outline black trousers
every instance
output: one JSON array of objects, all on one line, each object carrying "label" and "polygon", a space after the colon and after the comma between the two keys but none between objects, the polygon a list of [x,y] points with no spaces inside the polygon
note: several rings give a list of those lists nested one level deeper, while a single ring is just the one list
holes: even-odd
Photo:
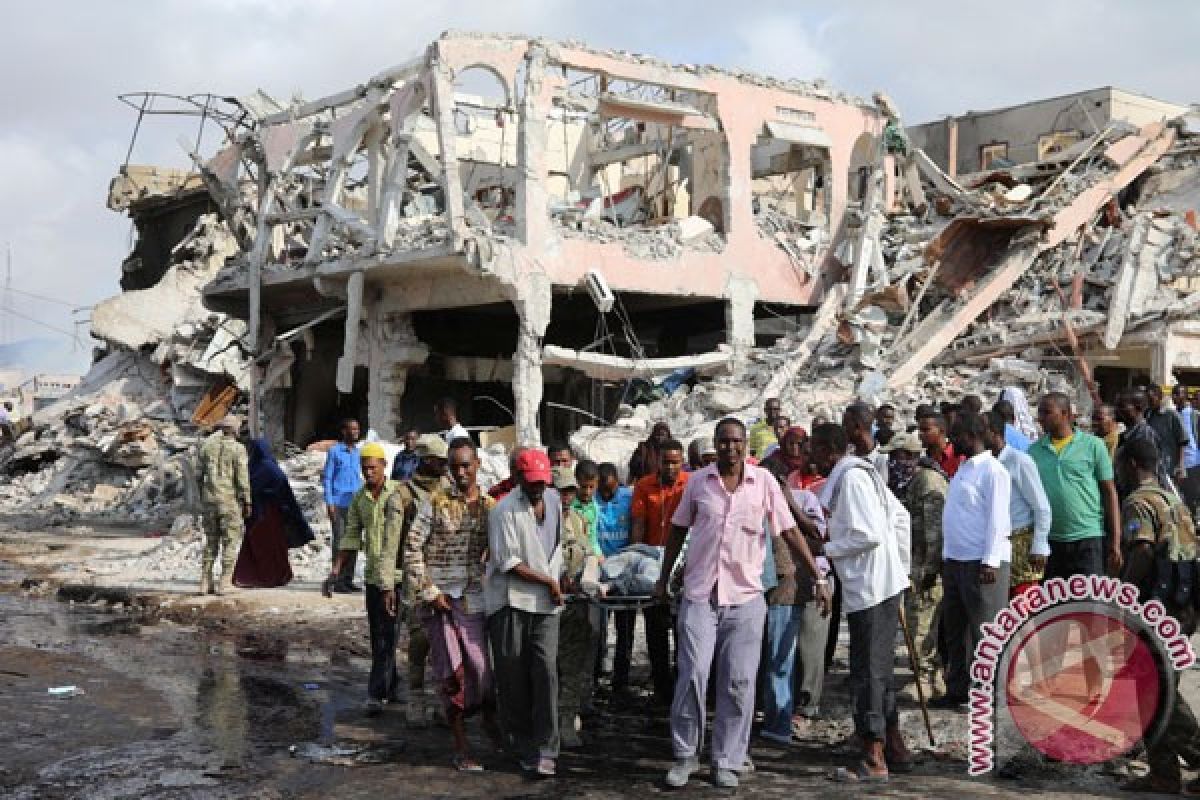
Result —
[{"label": "black trousers", "polygon": [[904,596],[902,592],[889,599],[869,608],[847,614],[849,634],[849,679],[855,730],[863,740],[884,740],[887,726],[898,724],[894,681],[894,671],[896,636],[898,625],[898,610]]},{"label": "black trousers", "polygon": [[398,616],[388,614],[384,606],[382,589],[374,585],[368,583],[365,588],[365,601],[368,620],[372,661],[368,684],[368,694],[370,698],[378,700],[394,700],[399,681],[395,652],[397,638]]},{"label": "black trousers", "polygon": [[675,680],[674,661],[672,657],[671,638],[673,627],[673,621],[670,607],[666,605],[647,606],[643,611],[648,654],[651,670],[655,699],[662,703],[670,704],[673,699]]},{"label": "black trousers", "polygon": [[1043,581],[1056,577],[1067,578],[1075,574],[1090,575],[1105,575],[1105,558],[1104,535],[1097,536],[1073,541],[1050,541],[1050,554],[1047,560]]},{"label": "black trousers", "polygon": [[612,685],[614,690],[624,689],[628,687],[637,611],[612,611],[616,632],[616,642],[613,662]]}]

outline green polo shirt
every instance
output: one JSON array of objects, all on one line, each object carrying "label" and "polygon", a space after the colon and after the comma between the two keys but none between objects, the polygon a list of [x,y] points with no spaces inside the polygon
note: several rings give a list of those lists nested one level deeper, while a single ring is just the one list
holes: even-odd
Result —
[{"label": "green polo shirt", "polygon": [[1049,540],[1067,542],[1102,536],[1104,532],[1104,512],[1099,482],[1113,480],[1113,467],[1103,440],[1085,432],[1076,430],[1071,440],[1059,454],[1055,452],[1048,436],[1044,436],[1030,446],[1028,453],[1036,465],[1052,511]]},{"label": "green polo shirt", "polygon": [[576,499],[572,504],[571,509],[577,512],[582,516],[586,523],[588,536],[593,552],[598,555],[601,553],[597,535],[598,525],[598,507],[594,499],[585,504]]}]

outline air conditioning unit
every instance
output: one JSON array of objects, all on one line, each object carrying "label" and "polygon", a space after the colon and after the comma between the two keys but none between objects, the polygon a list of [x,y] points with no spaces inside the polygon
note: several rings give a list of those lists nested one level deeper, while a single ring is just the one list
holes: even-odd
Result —
[{"label": "air conditioning unit", "polygon": [[587,272],[584,279],[587,290],[598,310],[602,313],[608,313],[613,309],[615,302],[615,297],[602,274],[594,269]]}]

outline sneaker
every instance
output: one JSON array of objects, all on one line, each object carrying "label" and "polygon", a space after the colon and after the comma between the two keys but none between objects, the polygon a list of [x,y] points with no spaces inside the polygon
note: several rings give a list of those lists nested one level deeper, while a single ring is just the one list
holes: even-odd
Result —
[{"label": "sneaker", "polygon": [[732,770],[725,768],[716,768],[714,776],[714,783],[716,787],[726,789],[736,789],[739,785],[739,779],[737,773]]},{"label": "sneaker", "polygon": [[536,764],[536,774],[540,777],[552,777],[556,775],[556,764],[554,759],[547,757],[540,757]]},{"label": "sneaker", "polygon": [[693,772],[697,770],[699,765],[698,760],[694,757],[689,758],[678,758],[668,772],[665,781],[667,786],[673,788],[682,788],[687,784]]},{"label": "sneaker", "polygon": [[383,712],[384,706],[382,699],[371,698],[366,701],[365,708],[366,715],[372,717],[380,715]]}]

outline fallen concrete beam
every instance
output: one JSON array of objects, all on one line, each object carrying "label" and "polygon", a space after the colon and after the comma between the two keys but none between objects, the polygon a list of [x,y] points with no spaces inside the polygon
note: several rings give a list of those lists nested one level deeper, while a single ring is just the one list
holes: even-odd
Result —
[{"label": "fallen concrete beam", "polygon": [[1082,192],[1069,204],[1053,216],[1051,228],[1039,243],[1014,246],[1000,263],[978,285],[963,303],[945,302],[898,344],[895,352],[904,354],[889,376],[888,387],[896,388],[909,382],[986,310],[1007,292],[1040,253],[1057,246],[1089,222],[1108,200],[1130,183],[1166,153],[1174,141],[1174,130],[1155,122],[1131,138],[1140,139],[1141,147],[1123,148],[1126,159],[1117,171]]},{"label": "fallen concrete beam", "polygon": [[650,359],[633,359],[612,355],[584,352],[547,344],[543,348],[543,365],[565,367],[579,370],[591,378],[601,380],[623,380],[631,378],[644,378],[665,375],[679,368],[694,368],[699,374],[708,375],[730,371],[732,359],[732,348],[721,344],[716,352],[672,358]]},{"label": "fallen concrete beam", "polygon": [[945,194],[957,197],[962,195],[966,190],[939,168],[936,163],[931,160],[923,150],[915,148],[912,152],[912,157],[921,173],[933,183],[939,190]]},{"label": "fallen concrete beam", "polygon": [[[1138,275],[1147,265],[1141,256],[1145,243],[1149,220],[1145,214],[1140,214],[1136,219],[1124,257],[1119,268],[1109,301],[1108,315],[1103,340],[1105,348],[1111,350],[1118,346],[1125,329],[1133,300],[1135,286],[1138,282]],[[1151,262],[1148,266],[1153,269]]]}]

